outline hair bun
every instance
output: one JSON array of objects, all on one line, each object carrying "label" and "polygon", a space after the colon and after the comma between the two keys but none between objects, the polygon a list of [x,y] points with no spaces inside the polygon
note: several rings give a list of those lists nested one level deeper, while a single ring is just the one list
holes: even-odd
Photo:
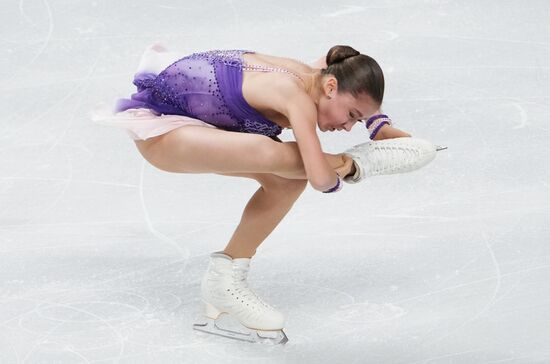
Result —
[{"label": "hair bun", "polygon": [[344,61],[346,59],[360,54],[360,52],[349,46],[345,45],[336,45],[331,48],[328,52],[326,58],[326,62],[327,66]]}]

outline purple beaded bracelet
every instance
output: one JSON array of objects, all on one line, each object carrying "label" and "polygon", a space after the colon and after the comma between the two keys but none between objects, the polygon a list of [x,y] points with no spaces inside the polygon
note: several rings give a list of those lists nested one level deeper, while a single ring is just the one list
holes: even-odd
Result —
[{"label": "purple beaded bracelet", "polygon": [[385,125],[392,125],[391,119],[388,116],[384,114],[377,114],[368,119],[368,120],[366,124],[367,129],[371,130],[370,139],[373,140],[381,128]]},{"label": "purple beaded bracelet", "polygon": [[337,175],[338,181],[337,179],[337,184],[333,187],[328,190],[324,191],[321,192],[326,193],[330,193],[338,191],[342,188],[342,179],[338,173],[336,173]]},{"label": "purple beaded bracelet", "polygon": [[381,118],[384,118],[389,119],[389,117],[387,115],[383,114],[378,114],[373,116],[368,119],[366,125],[367,129],[369,129],[373,122]]},{"label": "purple beaded bracelet", "polygon": [[382,127],[382,126],[386,125],[390,125],[391,124],[386,121],[383,121],[378,125],[370,135],[370,139],[373,141],[376,135]]}]

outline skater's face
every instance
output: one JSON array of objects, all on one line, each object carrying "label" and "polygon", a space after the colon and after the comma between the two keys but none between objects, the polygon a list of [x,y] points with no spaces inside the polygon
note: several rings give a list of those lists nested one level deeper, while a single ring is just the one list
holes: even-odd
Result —
[{"label": "skater's face", "polygon": [[340,130],[345,130],[349,132],[356,123],[366,120],[377,112],[380,107],[368,94],[361,94],[356,98],[350,93],[338,93],[336,78],[330,77],[323,85],[323,94],[320,99],[318,105],[318,127],[322,132]]}]

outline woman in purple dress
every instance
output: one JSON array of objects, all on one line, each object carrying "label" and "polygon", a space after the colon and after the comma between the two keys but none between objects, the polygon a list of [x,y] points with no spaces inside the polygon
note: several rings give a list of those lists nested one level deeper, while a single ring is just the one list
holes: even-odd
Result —
[{"label": "woman in purple dress", "polygon": [[[292,59],[241,50],[220,50],[196,53],[183,57],[169,58],[170,52],[157,44],[147,50],[134,81],[138,91],[128,99],[121,99],[116,103],[114,120],[127,129],[145,159],[160,170],[183,173],[211,173],[255,179],[261,186],[246,205],[239,225],[224,250],[210,254],[210,265],[200,285],[206,322],[195,325],[195,329],[258,342],[262,332],[275,331],[277,335],[267,341],[285,342],[283,314],[261,300],[247,285],[246,276],[250,261],[259,246],[287,214],[308,183],[321,192],[335,192],[341,189],[343,180],[352,183],[362,180],[375,162],[385,164],[377,174],[395,173],[418,168],[434,158],[430,144],[386,144],[385,148],[395,147],[406,154],[406,150],[423,150],[425,154],[415,154],[414,160],[396,162],[370,147],[374,142],[365,143],[367,149],[356,148],[340,154],[323,153],[316,131],[349,131],[358,122],[366,121],[372,140],[395,138],[413,140],[410,135],[392,127],[388,116],[379,114],[384,92],[384,78],[381,68],[374,59],[348,46],[334,46],[313,67]],[[233,315],[246,327],[253,330],[253,334],[241,337],[222,331],[213,323],[222,312]],[[283,142],[277,137],[285,127],[291,129],[297,141]]]}]

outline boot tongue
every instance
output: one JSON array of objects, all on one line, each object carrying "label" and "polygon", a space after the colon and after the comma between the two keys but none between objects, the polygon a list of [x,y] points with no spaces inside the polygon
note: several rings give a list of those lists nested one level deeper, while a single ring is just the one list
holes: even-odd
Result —
[{"label": "boot tongue", "polygon": [[237,280],[246,282],[246,281],[248,274],[249,268],[250,258],[234,258],[232,261],[233,270],[234,276]]},{"label": "boot tongue", "polygon": [[250,262],[250,258],[234,258],[232,261],[234,265],[235,265],[240,268],[246,268],[249,266]]}]

